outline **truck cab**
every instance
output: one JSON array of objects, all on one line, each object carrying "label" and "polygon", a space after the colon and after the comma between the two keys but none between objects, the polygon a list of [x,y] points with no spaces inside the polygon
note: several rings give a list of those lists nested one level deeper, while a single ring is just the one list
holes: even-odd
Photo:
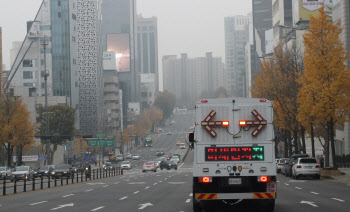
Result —
[{"label": "truck cab", "polygon": [[223,99],[217,99],[203,100],[196,103],[195,110],[195,114],[196,120],[194,133],[189,136],[191,146],[194,150],[193,177],[193,207],[194,211],[200,211],[203,206],[202,202],[213,201],[222,201],[228,203],[236,203],[243,200],[261,204],[268,211],[273,211],[274,209],[277,188],[274,145],[273,116],[272,102],[265,99],[245,98],[227,98]]}]

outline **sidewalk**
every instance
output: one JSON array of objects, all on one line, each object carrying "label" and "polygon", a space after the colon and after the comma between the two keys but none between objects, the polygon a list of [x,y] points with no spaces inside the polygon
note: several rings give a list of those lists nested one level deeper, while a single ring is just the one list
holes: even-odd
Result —
[{"label": "sidewalk", "polygon": [[334,182],[338,182],[343,183],[350,187],[350,168],[339,168],[339,170],[343,173],[345,173],[345,175],[335,176],[326,176],[326,177],[324,176],[322,177],[324,181],[325,180]]}]

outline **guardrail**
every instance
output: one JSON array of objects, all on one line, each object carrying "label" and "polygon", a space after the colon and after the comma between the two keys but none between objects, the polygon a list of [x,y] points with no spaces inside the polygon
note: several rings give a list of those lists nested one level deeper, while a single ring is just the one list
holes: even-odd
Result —
[{"label": "guardrail", "polygon": [[[9,179],[3,178],[2,188],[0,186],[0,196],[5,196],[9,194],[14,194],[22,192],[27,192],[28,188],[34,191],[37,189],[44,189],[52,187],[51,183],[53,183],[54,187],[62,186],[70,184],[78,183],[105,178],[116,176],[123,175],[123,169],[120,167],[111,167],[113,168],[106,169],[100,168],[96,169],[81,171],[73,172],[68,175],[59,175],[58,176],[56,172],[55,175],[39,176],[34,176],[30,179],[26,177],[21,181],[23,179],[16,179],[16,176],[9,181]],[[17,190],[22,187],[21,191]],[[33,182],[28,182],[30,180]]]}]

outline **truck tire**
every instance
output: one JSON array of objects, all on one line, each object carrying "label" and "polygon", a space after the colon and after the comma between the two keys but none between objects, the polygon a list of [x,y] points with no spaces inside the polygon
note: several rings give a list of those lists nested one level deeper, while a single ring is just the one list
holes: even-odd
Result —
[{"label": "truck tire", "polygon": [[200,207],[200,202],[196,201],[194,197],[193,198],[193,212],[201,212],[202,210],[201,205]]},{"label": "truck tire", "polygon": [[261,204],[260,204],[263,209],[264,212],[274,212],[275,206],[275,199],[269,199],[267,200],[262,200]]}]

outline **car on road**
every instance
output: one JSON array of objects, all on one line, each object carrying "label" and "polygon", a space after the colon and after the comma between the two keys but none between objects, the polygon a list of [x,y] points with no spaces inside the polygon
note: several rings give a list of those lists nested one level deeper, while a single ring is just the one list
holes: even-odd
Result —
[{"label": "car on road", "polygon": [[169,167],[169,163],[168,165],[167,160],[162,160],[160,163],[160,168],[161,170],[166,169],[170,168]]},{"label": "car on road", "polygon": [[168,170],[173,169],[177,170],[177,165],[176,160],[170,159],[172,160],[169,160],[167,161],[168,165]]},{"label": "car on road", "polygon": [[51,176],[53,180],[56,176],[58,178],[62,177],[66,177],[70,178],[72,176],[73,170],[72,166],[68,164],[61,164],[56,166],[54,171],[52,171],[52,175]]},{"label": "car on road", "polygon": [[179,154],[173,154],[173,156],[177,156],[181,161],[181,155]]},{"label": "car on road", "polygon": [[174,160],[177,164],[180,163],[180,158],[177,156],[173,155],[171,159],[172,160]]},{"label": "car on road", "polygon": [[112,169],[112,163],[110,162],[105,162],[105,165],[104,163],[103,168],[109,170],[107,169]]},{"label": "car on road", "polygon": [[2,167],[0,167],[0,179],[8,179],[10,177],[11,173],[11,169],[6,166]]},{"label": "car on road", "polygon": [[121,168],[126,169],[131,169],[131,165],[130,161],[123,161],[121,164]]},{"label": "car on road", "polygon": [[167,135],[172,135],[172,132],[168,132]]},{"label": "car on road", "polygon": [[164,151],[162,150],[158,150],[156,154],[158,156],[163,156],[164,155]]},{"label": "car on road", "polygon": [[136,154],[132,155],[132,160],[140,160],[140,155]]},{"label": "car on road", "polygon": [[16,181],[19,180],[25,180],[23,179],[29,180],[33,178],[34,174],[35,171],[29,166],[17,166],[14,171],[11,173],[11,177],[10,178],[12,183],[16,177]]},{"label": "car on road", "polygon": [[130,153],[126,153],[125,155],[125,159],[132,159],[132,154]]},{"label": "car on road", "polygon": [[315,158],[308,158],[304,157],[306,158],[298,158],[297,161],[292,168],[292,178],[297,179],[299,179],[300,176],[311,176],[315,178],[316,179],[320,179],[320,166]]},{"label": "car on road", "polygon": [[284,167],[284,163],[286,160],[286,158],[279,158],[281,159],[276,159],[276,169],[277,173],[280,173],[282,169],[283,165]]},{"label": "car on road", "polygon": [[172,158],[172,155],[170,154],[166,156],[166,159],[169,160]]},{"label": "car on road", "polygon": [[124,156],[121,154],[117,154],[116,156],[116,160],[119,161],[123,161],[124,160]]},{"label": "car on road", "polygon": [[46,165],[48,166],[42,166],[38,168],[36,173],[35,176],[38,177],[43,176],[47,176],[51,175],[51,174],[54,169],[52,166]]},{"label": "car on road", "polygon": [[286,164],[285,168],[286,176],[292,177],[292,168],[296,162],[297,162],[298,158],[309,157],[309,155],[307,154],[293,154],[290,159],[288,163]]},{"label": "car on road", "polygon": [[186,149],[186,145],[183,143],[180,144],[180,149]]},{"label": "car on road", "polygon": [[149,162],[145,162],[143,165],[142,170],[142,172],[151,171],[157,172],[155,171],[157,171],[157,167],[155,163],[156,162],[150,161]]}]

